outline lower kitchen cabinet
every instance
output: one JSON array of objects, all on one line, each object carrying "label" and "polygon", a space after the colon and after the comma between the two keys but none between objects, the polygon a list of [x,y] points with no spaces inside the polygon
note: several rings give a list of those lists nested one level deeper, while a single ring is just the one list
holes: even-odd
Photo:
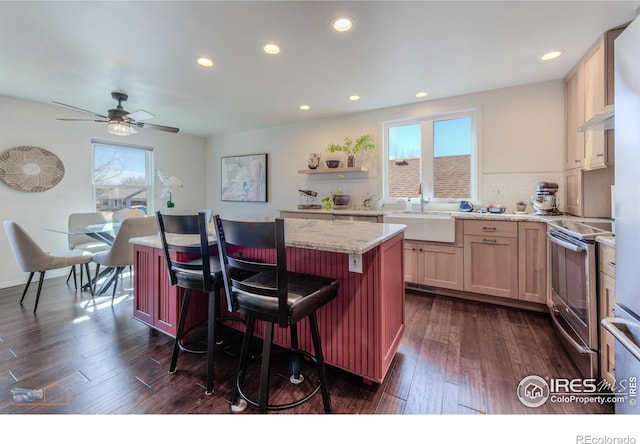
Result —
[{"label": "lower kitchen cabinet", "polygon": [[546,304],[547,300],[547,226],[545,223],[533,222],[518,222],[519,288],[519,299],[525,301]]},{"label": "lower kitchen cabinet", "polygon": [[[600,303],[599,318],[611,317],[615,317],[615,249],[609,245],[599,244],[599,299]],[[615,339],[605,328],[600,325],[600,370],[601,378],[605,380],[612,386],[615,382]]]},{"label": "lower kitchen cabinet", "polygon": [[502,297],[545,305],[547,296],[547,256],[546,224],[539,222],[496,221],[486,220],[465,220],[464,227],[464,291]]},{"label": "lower kitchen cabinet", "polygon": [[444,245],[422,242],[416,242],[407,241],[404,248],[405,262],[405,282],[450,289],[459,290],[463,290],[463,251],[462,247]]},{"label": "lower kitchen cabinet", "polygon": [[518,242],[517,237],[481,236],[464,234],[464,290],[466,291],[516,299],[518,295]]}]

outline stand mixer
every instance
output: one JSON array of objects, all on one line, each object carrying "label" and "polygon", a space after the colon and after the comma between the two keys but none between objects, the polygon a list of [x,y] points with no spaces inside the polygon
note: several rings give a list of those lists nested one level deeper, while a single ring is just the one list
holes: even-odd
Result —
[{"label": "stand mixer", "polygon": [[535,194],[531,196],[530,200],[532,207],[536,210],[534,214],[537,215],[547,216],[552,215],[558,215],[563,214],[558,210],[559,204],[559,199],[556,195],[558,188],[558,184],[550,182],[537,182],[536,187]]}]

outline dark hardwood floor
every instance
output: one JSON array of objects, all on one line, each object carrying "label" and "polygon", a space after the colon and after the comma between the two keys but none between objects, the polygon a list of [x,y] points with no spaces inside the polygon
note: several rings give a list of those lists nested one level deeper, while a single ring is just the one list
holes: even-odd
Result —
[{"label": "dark hardwood floor", "polygon": [[[221,352],[216,354],[214,395],[207,396],[204,389],[205,355],[181,353],[176,374],[169,374],[168,370],[173,340],[132,319],[131,281],[125,277],[124,287],[111,307],[111,296],[97,297],[94,305],[88,292],[76,292],[62,277],[46,280],[37,314],[32,314],[35,288],[30,290],[23,307],[18,304],[23,286],[0,289],[0,387],[0,414],[34,414],[51,413],[96,414],[185,413],[217,414],[230,413],[229,399],[236,362],[236,356]],[[515,395],[518,384],[524,376],[578,378],[578,373],[557,339],[546,315],[421,293],[406,292],[406,332],[384,384],[367,385],[360,378],[329,367],[329,381],[334,412],[344,414],[500,414],[613,413],[611,405],[564,403],[548,403],[538,408],[526,408]],[[306,386],[292,388],[283,372],[276,372],[273,403]],[[43,389],[44,397],[30,402],[15,402],[11,389]],[[286,413],[322,413],[322,404],[319,392],[311,401]],[[231,330],[225,332],[227,341],[233,343],[239,336]],[[255,408],[248,407],[246,413],[255,413]],[[253,375],[248,375],[248,384],[253,383]]]}]

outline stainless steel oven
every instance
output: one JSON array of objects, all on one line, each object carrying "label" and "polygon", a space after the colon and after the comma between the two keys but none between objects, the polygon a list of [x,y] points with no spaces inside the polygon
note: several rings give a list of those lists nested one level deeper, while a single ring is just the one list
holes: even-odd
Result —
[{"label": "stainless steel oven", "polygon": [[611,222],[586,222],[560,219],[549,223],[548,240],[550,264],[550,295],[549,306],[552,320],[566,349],[584,378],[598,378],[599,362],[597,279],[597,266],[595,237],[600,234],[607,234],[611,232]]}]

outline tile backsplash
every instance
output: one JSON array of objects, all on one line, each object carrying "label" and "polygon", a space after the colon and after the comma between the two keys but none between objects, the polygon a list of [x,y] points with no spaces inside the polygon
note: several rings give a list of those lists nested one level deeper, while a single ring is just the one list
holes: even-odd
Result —
[{"label": "tile backsplash", "polygon": [[562,211],[564,207],[565,181],[563,172],[557,172],[553,173],[514,173],[486,174],[482,176],[481,190],[480,197],[481,201],[476,204],[483,206],[501,204],[506,206],[508,211],[515,211],[517,202],[521,200],[527,203],[527,212],[533,211],[530,205],[530,198],[534,194],[537,183],[544,181],[557,183],[559,187],[557,195],[560,200],[560,210]]}]

